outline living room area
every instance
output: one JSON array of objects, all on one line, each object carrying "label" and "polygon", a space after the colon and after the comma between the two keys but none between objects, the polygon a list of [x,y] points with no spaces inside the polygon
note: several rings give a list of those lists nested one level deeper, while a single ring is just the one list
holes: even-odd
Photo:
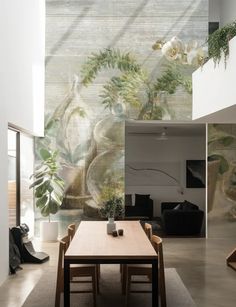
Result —
[{"label": "living room area", "polygon": [[[59,1],[51,0],[1,0],[0,5],[0,28],[2,32],[1,64],[0,160],[1,167],[0,186],[1,201],[0,228],[1,243],[0,254],[0,306],[15,307],[52,307],[73,306],[122,307],[126,306],[145,307],[199,307],[230,307],[235,305],[236,255],[235,244],[236,222],[236,134],[235,113],[230,109],[224,109],[224,116],[218,111],[219,103],[235,103],[235,71],[236,39],[228,40],[236,35],[236,2],[232,0],[88,0]],[[211,116],[196,120],[194,116],[209,112]],[[220,51],[226,51],[225,57],[219,57]],[[216,85],[216,74],[221,81]]]},{"label": "living room area", "polygon": [[206,126],[203,124],[163,122],[138,122],[126,121],[125,140],[125,210],[127,218],[139,218],[143,220],[151,221],[154,229],[159,235],[186,236],[206,237],[206,190],[205,186],[206,178]]}]

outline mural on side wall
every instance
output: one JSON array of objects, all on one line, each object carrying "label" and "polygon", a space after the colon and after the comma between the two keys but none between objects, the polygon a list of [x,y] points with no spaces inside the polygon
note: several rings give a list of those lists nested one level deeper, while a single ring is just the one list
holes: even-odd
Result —
[{"label": "mural on side wall", "polygon": [[[76,75],[68,94],[53,112],[46,117],[45,126],[45,137],[36,139],[36,154],[43,148],[48,148],[58,151],[60,166],[61,166],[60,175],[65,180],[65,193],[62,208],[64,209],[83,208],[85,214],[89,217],[98,217],[100,206],[112,198],[121,198],[124,190],[123,160],[124,156],[123,148],[124,140],[124,127],[123,112],[118,105],[113,107],[108,111],[104,110],[102,116],[99,116],[97,121],[92,121],[88,107],[80,102],[78,92],[78,79]],[[112,187],[113,194],[107,192],[107,186]]]},{"label": "mural on side wall", "polygon": [[223,235],[225,237],[233,235],[235,233],[236,225],[236,150],[236,125],[232,124],[212,124],[208,126],[208,209],[209,235],[210,237]]},{"label": "mural on side wall", "polygon": [[[46,77],[45,138],[36,139],[36,153],[43,147],[59,150],[60,175],[65,181],[66,191],[61,211],[78,210],[72,216],[79,215],[83,218],[99,218],[99,210],[110,198],[119,203],[124,194],[124,119],[153,120],[170,120],[174,119],[187,120],[191,118],[191,74],[204,60],[206,50],[202,45],[207,37],[208,25],[207,0],[200,0],[190,4],[188,1],[176,1],[176,10],[173,11],[173,2],[153,1],[92,1],[88,3],[81,0],[69,2],[47,0],[46,51]],[[61,212],[60,220],[64,218]]]}]

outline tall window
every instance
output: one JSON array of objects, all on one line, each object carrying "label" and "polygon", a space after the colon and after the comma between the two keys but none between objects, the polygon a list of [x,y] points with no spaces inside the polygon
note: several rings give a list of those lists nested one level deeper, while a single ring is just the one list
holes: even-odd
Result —
[{"label": "tall window", "polygon": [[15,226],[19,224],[19,212],[18,203],[17,174],[17,144],[18,132],[9,129],[8,132],[8,198],[9,220],[9,227],[11,227]]},{"label": "tall window", "polygon": [[27,135],[21,133],[20,136],[20,222],[25,223],[29,226],[30,230],[29,235],[34,235],[34,204],[33,189],[29,189],[30,181],[30,177],[34,170],[34,161],[33,142],[33,138]]},{"label": "tall window", "polygon": [[26,223],[30,229],[30,234],[33,235],[34,233],[34,213],[33,190],[29,188],[30,183],[29,176],[33,173],[34,165],[33,142],[33,138],[21,132],[13,130],[9,128],[8,131],[8,196],[9,218],[9,227],[17,226],[22,223]]}]

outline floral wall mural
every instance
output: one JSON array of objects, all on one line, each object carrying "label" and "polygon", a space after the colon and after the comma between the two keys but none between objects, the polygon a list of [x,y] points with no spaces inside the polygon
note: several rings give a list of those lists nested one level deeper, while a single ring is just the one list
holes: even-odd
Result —
[{"label": "floral wall mural", "polygon": [[[61,167],[60,174],[65,180],[65,195],[62,207],[58,214],[62,222],[66,225],[67,216],[77,221],[81,218],[91,218],[98,217],[98,211],[104,201],[104,195],[117,195],[118,199],[123,196],[124,188],[124,120],[128,118],[145,120],[168,119],[188,120],[191,116],[191,73],[200,64],[205,53],[203,46],[208,32],[208,1],[172,0],[168,1],[140,0],[135,1],[95,0],[59,1],[47,0],[46,49],[46,80],[45,137],[36,140],[36,154],[43,147],[59,150],[58,161]],[[112,187],[114,194],[107,193],[107,186]]]},{"label": "floral wall mural", "polygon": [[210,124],[208,127],[208,223],[209,237],[229,237],[234,236],[236,229],[236,195],[235,191],[236,179],[236,124]]}]

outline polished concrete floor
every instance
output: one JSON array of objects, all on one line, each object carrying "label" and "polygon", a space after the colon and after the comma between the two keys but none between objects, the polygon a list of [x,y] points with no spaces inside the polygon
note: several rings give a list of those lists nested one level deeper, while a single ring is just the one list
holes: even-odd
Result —
[{"label": "polished concrete floor", "polygon": [[[236,281],[236,272],[226,266],[225,259],[227,255],[236,245],[236,240],[230,238],[224,239],[182,238],[164,238],[164,247],[165,267],[175,267],[193,298],[198,307],[231,307],[235,306],[236,298],[236,293],[235,289]],[[50,261],[41,265],[23,264],[23,270],[18,271],[16,275],[9,276],[8,280],[0,287],[0,306],[13,307],[20,307],[23,303],[28,295],[41,277],[44,271],[57,265],[57,261],[58,243],[42,243],[38,240],[35,240],[34,245],[37,250],[42,250],[50,254]]]}]

